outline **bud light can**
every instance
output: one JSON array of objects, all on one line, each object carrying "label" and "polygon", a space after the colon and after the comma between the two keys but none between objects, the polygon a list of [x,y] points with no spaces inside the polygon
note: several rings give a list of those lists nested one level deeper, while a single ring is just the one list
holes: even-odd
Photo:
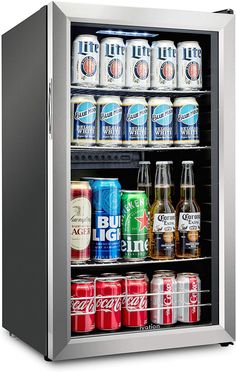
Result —
[{"label": "bud light can", "polygon": [[121,88],[125,86],[125,46],[122,38],[114,37],[109,37],[101,40],[100,53],[100,85],[105,87],[116,88]]},{"label": "bud light can", "polygon": [[173,105],[174,107],[174,146],[194,146],[198,145],[200,141],[199,138],[199,125],[198,121],[199,115],[199,107],[197,102],[195,98],[191,97],[184,97],[180,98],[176,98]]},{"label": "bud light can", "polygon": [[122,210],[122,234],[121,247],[122,257],[127,261],[141,261],[145,259],[148,255],[148,200],[147,196],[144,191],[137,190],[122,190],[122,196],[121,200]]},{"label": "bud light can", "polygon": [[143,39],[130,39],[132,40],[127,40],[126,45],[126,88],[143,89],[148,89],[150,86],[150,47],[147,40]]},{"label": "bud light can", "polygon": [[172,90],[176,89],[177,84],[176,61],[176,48],[173,41],[165,40],[161,40],[159,41],[153,41],[151,48],[151,86],[153,89],[164,90]]},{"label": "bud light can", "polygon": [[98,107],[97,128],[97,144],[101,146],[115,146],[122,145],[122,106],[120,98],[116,96],[103,96],[98,99],[97,103]]},{"label": "bud light can", "polygon": [[102,178],[96,179],[92,186],[93,196],[92,203],[93,207],[92,220],[93,229],[92,236],[92,258],[97,262],[113,262],[120,258],[121,223],[121,187],[117,178]]},{"label": "bud light can", "polygon": [[151,311],[151,322],[155,324],[164,325],[171,325],[177,323],[177,283],[175,278],[175,274],[170,271],[169,272],[165,271],[157,273],[154,273],[151,283],[150,288],[151,294],[152,294],[150,302],[152,310]]},{"label": "bud light can", "polygon": [[75,84],[87,87],[94,87],[98,85],[99,81],[99,43],[96,36],[92,35],[79,35],[74,41],[72,47],[72,84]]},{"label": "bud light can", "polygon": [[202,51],[197,41],[185,41],[177,44],[177,48],[178,70],[178,89],[185,90],[198,90],[202,88]]},{"label": "bud light can", "polygon": [[197,273],[179,273],[177,276],[178,298],[178,321],[185,323],[195,323],[200,321],[200,313],[201,293],[201,281]]},{"label": "bud light can", "polygon": [[147,139],[147,127],[148,111],[147,102],[144,97],[128,97],[123,100],[123,105],[124,113],[123,111],[124,119],[123,117],[124,122],[123,129],[123,145],[126,146],[133,147],[142,146],[146,146],[148,142]]},{"label": "bud light can", "polygon": [[81,95],[71,97],[71,141],[72,145],[87,146],[94,145],[96,141],[95,135],[96,115],[96,103],[94,97],[89,95],[82,96]]},{"label": "bud light can", "polygon": [[158,147],[170,147],[173,143],[173,106],[171,101],[169,97],[151,97],[148,102],[148,142],[149,146]]}]

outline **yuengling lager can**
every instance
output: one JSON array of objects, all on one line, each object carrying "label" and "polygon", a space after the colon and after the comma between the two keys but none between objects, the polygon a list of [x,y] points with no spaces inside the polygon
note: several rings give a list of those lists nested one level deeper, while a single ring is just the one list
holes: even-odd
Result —
[{"label": "yuengling lager can", "polygon": [[121,248],[122,256],[125,260],[130,261],[142,261],[147,257],[148,253],[148,200],[147,196],[144,191],[138,190],[123,190],[121,199],[122,213],[121,223],[122,227],[122,233]]}]

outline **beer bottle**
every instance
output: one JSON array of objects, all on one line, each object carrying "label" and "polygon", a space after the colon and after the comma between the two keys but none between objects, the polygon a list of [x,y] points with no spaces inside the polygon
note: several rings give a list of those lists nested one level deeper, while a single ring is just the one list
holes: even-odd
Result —
[{"label": "beer bottle", "polygon": [[149,210],[151,205],[152,199],[152,192],[151,194],[152,184],[150,174],[150,161],[140,161],[139,164],[139,168],[137,180],[137,189],[145,192],[148,198],[148,208]]},{"label": "beer bottle", "polygon": [[174,185],[172,176],[173,172],[173,161],[168,161],[168,166],[167,170],[168,178],[168,182],[170,186],[170,200],[173,204],[174,198]]},{"label": "beer bottle", "polygon": [[151,258],[155,259],[164,260],[173,259],[175,254],[174,244],[175,226],[175,211],[171,203],[170,198],[170,186],[168,182],[168,173],[167,175],[168,161],[163,161],[161,162],[156,162],[155,190],[155,200],[151,208],[150,214],[151,218],[149,229],[149,246],[150,254]]},{"label": "beer bottle", "polygon": [[193,172],[193,161],[182,161],[182,169],[180,191],[180,200],[176,208],[176,256],[179,258],[195,258],[200,256],[199,235],[200,237],[200,209],[195,199],[195,188]]}]

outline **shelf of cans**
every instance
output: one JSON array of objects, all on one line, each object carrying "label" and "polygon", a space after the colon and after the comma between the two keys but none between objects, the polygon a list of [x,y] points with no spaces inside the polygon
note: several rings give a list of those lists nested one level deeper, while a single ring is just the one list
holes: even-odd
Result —
[{"label": "shelf of cans", "polygon": [[104,87],[119,88],[147,89],[149,88],[165,90],[173,90],[177,88],[184,90],[198,90],[202,89],[202,51],[197,41],[189,41],[179,42],[176,49],[174,42],[170,40],[161,40],[153,41],[151,47],[146,39],[131,39],[127,40],[125,45],[122,38],[118,37],[107,37],[102,39],[100,44],[95,35],[79,35],[74,39],[72,47],[72,84],[76,84],[89,87],[95,87],[99,85]]},{"label": "shelf of cans", "polygon": [[199,136],[199,106],[197,100],[193,97],[176,97],[173,103],[169,97],[151,97],[148,101],[143,97],[125,97],[122,102],[119,96],[102,96],[95,100],[94,96],[88,95],[76,95],[71,97],[71,144],[79,146],[91,146],[95,145],[103,147],[121,146],[128,147],[169,147],[174,145],[176,147],[191,147],[199,145],[200,141]]},{"label": "shelf of cans", "polygon": [[[155,260],[171,260],[175,258],[198,258],[201,254],[200,238],[201,222],[201,213],[200,208],[195,198],[195,188],[193,170],[194,161],[182,161],[182,169],[180,187],[180,200],[175,209],[172,204],[174,189],[171,173],[172,161],[157,161],[155,177],[155,199],[151,206],[151,198],[152,186],[149,169],[150,161],[140,161],[137,182],[137,190],[121,190],[121,186],[117,178],[103,178],[85,177],[80,181],[71,181],[71,261],[78,264],[85,263],[91,259],[95,262],[102,263],[115,263],[121,258],[128,262],[141,262],[149,256]],[[92,247],[90,255],[90,244]]]},{"label": "shelf of cans", "polygon": [[97,277],[87,274],[78,275],[71,283],[71,331],[74,333],[87,333],[95,330],[106,331],[115,331],[123,327],[140,329],[148,325],[150,318],[150,323],[162,326],[170,326],[179,322],[193,324],[198,323],[201,319],[201,308],[211,306],[211,303],[201,301],[201,297],[210,292],[210,290],[201,290],[201,280],[198,273],[178,273],[176,278],[175,272],[168,270],[158,270],[153,273],[152,279],[150,285],[147,275],[142,272],[129,272],[124,275],[119,275],[115,273],[104,273]]}]

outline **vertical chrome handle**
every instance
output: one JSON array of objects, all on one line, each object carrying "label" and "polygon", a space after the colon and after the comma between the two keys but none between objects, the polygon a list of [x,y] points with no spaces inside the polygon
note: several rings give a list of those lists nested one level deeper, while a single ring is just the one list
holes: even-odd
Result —
[{"label": "vertical chrome handle", "polygon": [[52,119],[52,79],[50,79],[48,86],[48,127],[49,137],[51,140],[53,135],[52,132],[53,128],[51,127],[53,126]]}]

